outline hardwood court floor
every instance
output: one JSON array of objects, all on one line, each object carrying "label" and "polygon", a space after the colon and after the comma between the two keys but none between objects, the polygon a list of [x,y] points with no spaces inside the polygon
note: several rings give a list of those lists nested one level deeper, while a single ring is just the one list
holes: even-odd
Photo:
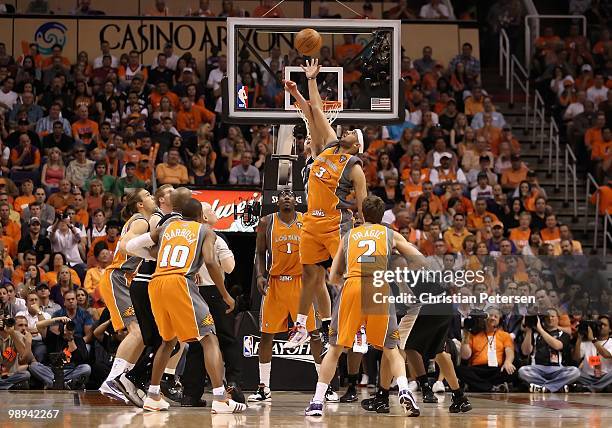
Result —
[{"label": "hardwood court floor", "polygon": [[[612,394],[469,394],[474,409],[470,413],[454,415],[448,414],[449,394],[437,396],[442,399],[437,405],[420,403],[422,412],[420,418],[406,418],[397,403],[397,399],[393,396],[391,414],[381,415],[364,412],[358,404],[328,404],[325,418],[303,417],[303,410],[310,398],[311,394],[290,392],[273,392],[273,403],[252,404],[244,415],[210,415],[210,409],[182,408],[171,408],[169,412],[146,413],[139,409],[122,405],[107,399],[96,392],[81,392],[1,391],[0,396],[0,428],[16,426],[81,427],[144,427],[149,428],[166,427],[173,428],[196,427],[230,428],[241,427],[275,428],[280,427],[333,428],[353,428],[357,426],[368,426],[374,428],[408,427],[413,428],[439,427],[468,428],[540,428],[573,427],[612,428]],[[9,410],[59,409],[57,419],[9,419]],[[361,390],[362,399],[368,396],[366,390]]]}]

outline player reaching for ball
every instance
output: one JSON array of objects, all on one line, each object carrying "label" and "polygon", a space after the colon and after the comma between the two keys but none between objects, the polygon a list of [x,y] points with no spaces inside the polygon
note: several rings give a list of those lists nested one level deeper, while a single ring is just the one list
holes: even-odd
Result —
[{"label": "player reaching for ball", "polygon": [[[342,236],[353,226],[353,215],[350,209],[355,210],[358,220],[362,219],[361,205],[367,194],[366,179],[361,167],[362,161],[355,155],[363,149],[364,143],[363,133],[358,129],[345,132],[339,139],[324,114],[316,80],[320,67],[317,58],[306,62],[306,67],[302,67],[308,80],[310,105],[297,90],[296,82],[286,81],[285,88],[297,101],[307,118],[311,137],[311,156],[315,159],[311,166],[308,181],[307,211],[303,217],[302,237],[300,243],[300,260],[303,266],[303,286],[297,318],[285,348],[294,348],[308,341],[307,323],[309,310],[316,294],[320,317],[323,322],[321,332],[326,342],[331,315],[331,305],[325,283],[325,269],[331,265],[331,260],[336,253]],[[348,202],[347,198],[354,188],[355,203]]]}]

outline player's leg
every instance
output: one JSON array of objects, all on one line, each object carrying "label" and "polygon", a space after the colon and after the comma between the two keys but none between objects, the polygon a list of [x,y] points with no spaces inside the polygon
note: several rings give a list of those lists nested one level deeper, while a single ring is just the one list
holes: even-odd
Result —
[{"label": "player's leg", "polygon": [[309,405],[305,410],[305,416],[323,416],[323,404],[326,400],[326,395],[328,391],[330,382],[335,374],[338,361],[343,351],[343,346],[337,345],[330,345],[330,348],[323,359],[321,366],[314,396]]},{"label": "player's leg", "polygon": [[169,340],[163,340],[161,345],[156,352],[153,364],[152,375],[150,384],[147,396],[144,402],[143,410],[154,411],[168,410],[169,404],[167,401],[163,400],[161,396],[160,383],[165,369],[171,356],[173,350],[177,342],[176,337]]},{"label": "player's leg", "polygon": [[340,398],[340,402],[348,403],[357,401],[358,397],[356,388],[359,381],[359,371],[363,354],[361,353],[352,351],[350,348],[347,353],[348,384],[347,390],[344,395]]},{"label": "player's leg", "polygon": [[185,351],[186,345],[184,342],[179,342],[173,351],[162,376],[161,387],[164,395],[174,401],[181,401],[182,391],[182,386],[178,380],[177,368],[182,358]]},{"label": "player's leg", "polygon": [[453,363],[450,354],[446,352],[442,352],[436,355],[436,361],[440,368],[441,373],[446,379],[452,392],[452,403],[448,410],[452,413],[466,412],[472,409],[470,402],[464,394],[462,388],[460,387]]},{"label": "player's leg", "polygon": [[247,399],[248,402],[254,402],[271,401],[270,380],[271,375],[272,355],[274,334],[261,332],[261,337],[258,350],[259,364],[259,382],[257,391],[253,394],[249,395]]}]

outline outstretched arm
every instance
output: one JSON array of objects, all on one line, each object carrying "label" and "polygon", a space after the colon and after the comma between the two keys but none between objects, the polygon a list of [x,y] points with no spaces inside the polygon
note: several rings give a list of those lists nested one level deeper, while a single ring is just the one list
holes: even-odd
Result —
[{"label": "outstretched arm", "polygon": [[[320,138],[323,145],[338,140],[336,133],[328,121],[323,111],[323,104],[319,92],[316,78],[320,70],[320,66],[316,58],[311,61],[306,60],[306,67],[302,66],[308,80],[309,97],[313,119],[314,129],[311,129],[311,134],[314,134],[316,128],[317,138],[313,137],[313,143]],[[318,155],[323,147],[313,147],[313,154]],[[316,146],[317,144],[312,145]]]},{"label": "outstretched arm", "polygon": [[[290,81],[285,81],[285,90],[289,92],[296,100],[300,109],[302,110],[308,123],[308,128],[311,139],[311,155],[315,157],[321,152],[325,144],[320,137],[321,135],[317,128],[315,123],[311,106],[299,91],[295,82],[288,80]],[[312,141],[316,142],[312,145]]]}]

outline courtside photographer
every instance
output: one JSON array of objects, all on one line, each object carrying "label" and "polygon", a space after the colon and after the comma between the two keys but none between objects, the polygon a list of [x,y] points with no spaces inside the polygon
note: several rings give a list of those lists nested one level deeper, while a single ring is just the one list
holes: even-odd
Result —
[{"label": "courtside photographer", "polygon": [[583,320],[578,324],[576,344],[574,348],[572,357],[577,362],[582,360],[581,365],[581,374],[578,380],[578,386],[579,390],[594,392],[600,392],[605,390],[610,392],[612,383],[612,340],[610,340],[610,319],[608,315],[601,315],[595,320]]}]

